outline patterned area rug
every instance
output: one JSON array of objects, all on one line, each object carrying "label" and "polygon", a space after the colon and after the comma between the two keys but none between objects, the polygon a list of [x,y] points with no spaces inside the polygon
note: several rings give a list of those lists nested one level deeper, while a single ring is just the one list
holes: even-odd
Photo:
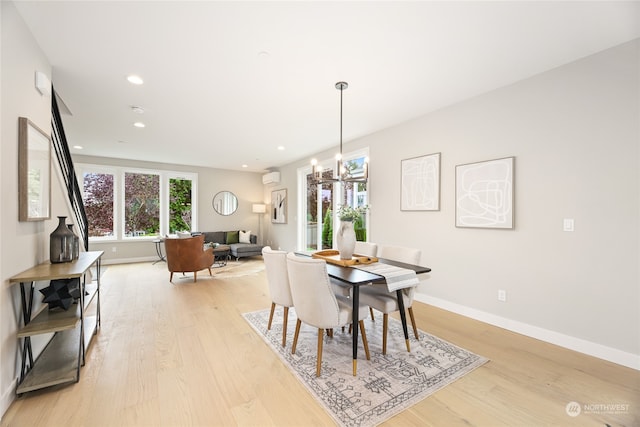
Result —
[{"label": "patterned area rug", "polygon": [[340,426],[376,426],[487,362],[488,360],[429,334],[419,331],[420,340],[416,341],[409,324],[411,353],[407,353],[400,321],[390,317],[386,357],[381,354],[382,328],[382,315],[376,316],[376,320],[366,319],[365,326],[372,360],[367,361],[359,338],[357,377],[352,376],[352,355],[351,334],[338,330],[334,331],[334,338],[324,338],[322,370],[320,378],[316,378],[317,328],[302,324],[295,356],[290,353],[295,329],[296,316],[293,308],[289,314],[287,344],[284,349],[281,345],[283,308],[277,307],[271,330],[267,331],[269,309],[242,314],[264,340],[279,356]]}]

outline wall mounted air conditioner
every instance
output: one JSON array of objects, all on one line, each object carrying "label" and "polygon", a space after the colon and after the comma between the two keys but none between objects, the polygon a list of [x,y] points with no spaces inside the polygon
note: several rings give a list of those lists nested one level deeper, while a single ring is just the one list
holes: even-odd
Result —
[{"label": "wall mounted air conditioner", "polygon": [[278,183],[280,182],[280,172],[271,172],[264,175],[263,174],[262,180],[263,184],[267,184]]}]

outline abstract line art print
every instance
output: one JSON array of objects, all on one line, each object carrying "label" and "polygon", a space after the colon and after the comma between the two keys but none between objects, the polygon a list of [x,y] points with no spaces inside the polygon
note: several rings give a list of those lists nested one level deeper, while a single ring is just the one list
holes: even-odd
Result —
[{"label": "abstract line art print", "polygon": [[428,155],[407,159],[401,161],[401,211],[436,211],[440,209],[440,153],[437,153]]},{"label": "abstract line art print", "polygon": [[279,190],[272,191],[272,200],[271,221],[272,223],[281,224],[287,223],[287,189],[281,189]]},{"label": "abstract line art print", "polygon": [[498,159],[461,165],[456,165],[456,227],[492,228],[509,229],[514,229],[514,207],[513,203],[514,197],[514,157]]}]

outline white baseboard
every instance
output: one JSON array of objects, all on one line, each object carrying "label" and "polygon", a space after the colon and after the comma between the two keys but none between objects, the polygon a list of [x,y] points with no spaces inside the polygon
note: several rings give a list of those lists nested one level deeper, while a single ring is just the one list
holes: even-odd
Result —
[{"label": "white baseboard", "polygon": [[578,338],[503,317],[441,299],[422,294],[416,292],[415,300],[480,321],[530,337],[595,357],[640,371],[640,356]]},{"label": "white baseboard", "polygon": [[131,263],[146,262],[150,262],[158,261],[158,256],[148,256],[146,257],[125,258],[119,259],[103,259],[101,263],[102,265],[121,264]]},{"label": "white baseboard", "polygon": [[0,399],[0,419],[6,412],[11,404],[15,400],[16,396],[15,391],[16,393],[18,379],[14,378],[12,382],[9,385],[4,391]]}]

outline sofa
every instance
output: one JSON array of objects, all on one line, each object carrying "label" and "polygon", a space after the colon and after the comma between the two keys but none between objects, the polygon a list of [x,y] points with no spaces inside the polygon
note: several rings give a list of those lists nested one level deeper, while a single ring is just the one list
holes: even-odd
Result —
[{"label": "sofa", "polygon": [[257,244],[257,236],[243,230],[236,230],[232,231],[194,232],[191,235],[204,235],[204,242],[224,245],[228,245],[232,256],[238,260],[241,258],[262,255],[262,250],[264,246]]}]

